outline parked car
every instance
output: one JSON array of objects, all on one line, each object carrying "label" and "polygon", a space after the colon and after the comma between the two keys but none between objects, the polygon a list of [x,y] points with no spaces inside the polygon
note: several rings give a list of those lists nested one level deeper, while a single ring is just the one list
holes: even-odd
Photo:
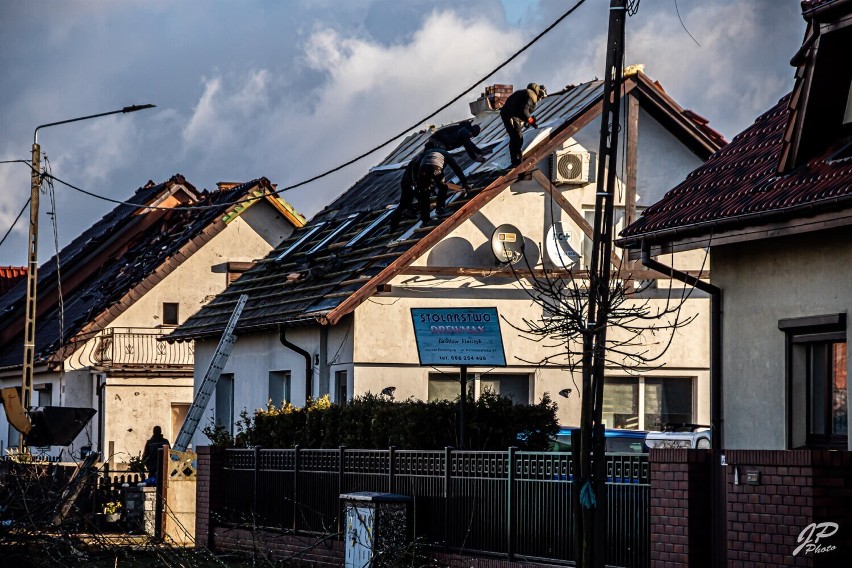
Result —
[{"label": "parked car", "polygon": [[[647,453],[649,449],[645,442],[647,431],[623,429],[605,429],[606,452],[613,453]],[[551,447],[551,451],[569,452],[572,450],[571,431],[579,431],[579,427],[561,427],[557,434],[552,440]]]},{"label": "parked car", "polygon": [[652,431],[647,434],[645,443],[650,448],[700,449],[707,449],[711,448],[711,431],[709,426],[694,424],[666,424],[663,431]]}]

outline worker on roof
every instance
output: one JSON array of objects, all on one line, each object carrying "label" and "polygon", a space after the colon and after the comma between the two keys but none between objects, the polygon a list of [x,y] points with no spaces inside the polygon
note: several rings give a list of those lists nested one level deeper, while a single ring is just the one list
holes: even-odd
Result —
[{"label": "worker on roof", "polygon": [[457,148],[464,147],[471,159],[478,162],[485,162],[483,152],[473,143],[472,138],[478,136],[482,128],[471,119],[459,123],[446,126],[439,129],[433,133],[427,141],[425,147],[427,149],[438,148],[451,151]]},{"label": "worker on roof", "polygon": [[432,187],[437,187],[436,215],[443,216],[448,188],[444,178],[444,167],[449,165],[458,178],[465,190],[470,189],[466,178],[461,168],[455,160],[446,150],[439,148],[427,149],[413,157],[405,169],[401,183],[400,202],[390,221],[390,226],[392,231],[396,230],[400,219],[412,209],[413,199],[417,198],[419,216],[424,225],[430,223],[430,200]]},{"label": "worker on roof", "polygon": [[509,149],[512,167],[518,166],[522,160],[523,128],[527,126],[538,128],[533,112],[538,101],[546,97],[547,93],[545,87],[531,82],[526,89],[513,92],[506,100],[500,111],[501,117],[509,137]]}]

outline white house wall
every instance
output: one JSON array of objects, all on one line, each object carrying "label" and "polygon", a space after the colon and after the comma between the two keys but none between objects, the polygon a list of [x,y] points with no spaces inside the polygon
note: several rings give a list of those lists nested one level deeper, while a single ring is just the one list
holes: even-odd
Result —
[{"label": "white house wall", "polygon": [[852,280],[840,277],[843,268],[852,265],[852,249],[845,230],[841,233],[783,238],[713,249],[713,283],[723,289],[723,320],[722,325],[724,433],[725,447],[733,449],[786,449],[788,426],[784,410],[787,393],[785,361],[785,334],[777,328],[780,319],[852,312]]}]

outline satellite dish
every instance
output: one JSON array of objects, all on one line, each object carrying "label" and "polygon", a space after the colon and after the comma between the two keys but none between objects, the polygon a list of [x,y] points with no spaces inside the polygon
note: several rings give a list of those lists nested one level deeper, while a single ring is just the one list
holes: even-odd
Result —
[{"label": "satellite dish", "polygon": [[517,228],[510,224],[504,224],[497,227],[492,235],[491,244],[493,253],[498,262],[504,263],[515,264],[523,256],[524,242],[523,236]]},{"label": "satellite dish", "polygon": [[[564,230],[561,222],[556,222],[548,229],[545,240],[545,251],[550,261],[557,266],[568,269],[579,261],[581,255],[571,246],[572,234]],[[579,247],[579,242],[574,244]]]}]

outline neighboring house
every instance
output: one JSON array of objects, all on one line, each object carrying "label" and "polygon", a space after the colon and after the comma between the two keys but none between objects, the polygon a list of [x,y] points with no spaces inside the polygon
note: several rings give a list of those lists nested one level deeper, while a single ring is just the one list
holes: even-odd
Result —
[{"label": "neighboring house", "polygon": [[[174,439],[192,399],[193,348],[191,343],[170,344],[159,340],[229,285],[232,280],[304,224],[304,219],[274,193],[274,186],[264,178],[241,184],[220,184],[218,191],[198,191],[179,174],[162,184],[149,183],[136,191],[126,204],[119,205],[59,252],[60,270],[55,257],[41,266],[38,275],[36,349],[33,406],[94,407],[98,412],[69,449],[54,447],[51,453],[77,458],[85,447],[102,452],[104,460],[123,462],[140,452],[154,425],[160,425],[167,438]],[[21,386],[22,338],[26,282],[21,282],[0,299],[0,311],[5,323],[0,333],[0,382],[3,387]],[[6,423],[5,415],[0,418],[3,446],[17,446],[18,432]]]},{"label": "neighboring house", "polygon": [[725,147],[647,210],[638,221],[623,232],[618,244],[635,254],[643,248],[649,256],[709,247],[713,274],[712,283],[722,295],[721,326],[715,332],[720,341],[721,376],[717,377],[719,414],[725,448],[771,449],[822,448],[849,449],[848,314],[852,308],[852,240],[849,233],[852,222],[852,66],[848,65],[852,44],[852,2],[835,2],[803,2],[804,15],[809,25],[803,45],[791,62],[797,68],[795,88]]},{"label": "neighboring house", "polygon": [[2,266],[0,269],[0,296],[3,296],[7,292],[12,289],[17,282],[26,276],[27,272],[26,267]]},{"label": "neighboring house", "polygon": [[[404,220],[393,233],[388,220],[397,204],[404,166],[422,149],[430,130],[410,135],[390,155],[218,297],[178,328],[172,338],[196,341],[196,389],[240,293],[250,297],[235,330],[238,338],[209,406],[209,416],[232,431],[239,412],[287,400],[301,406],[308,396],[330,394],[332,401],[343,402],[354,396],[393,387],[396,400],[452,398],[458,394],[459,366],[420,366],[412,324],[412,307],[495,307],[500,312],[506,367],[469,366],[474,394],[490,388],[521,403],[537,401],[545,394],[574,389],[567,400],[559,398],[559,420],[566,424],[579,423],[579,381],[557,363],[540,363],[559,349],[521,337],[509,324],[549,317],[524,291],[528,277],[568,272],[546,256],[543,244],[551,226],[561,223],[564,235],[584,258],[572,268],[583,279],[595,198],[595,155],[598,144],[603,82],[594,81],[555,92],[540,103],[535,113],[540,129],[526,131],[524,163],[510,170],[505,127],[490,101],[501,101],[512,87],[496,86],[471,106],[482,131],[474,142],[487,151],[485,163],[472,162],[462,150],[454,153],[474,189],[466,194],[451,192],[447,216],[422,226],[419,220]],[[701,118],[677,105],[660,87],[640,72],[624,78],[625,108],[628,119],[621,145],[627,171],[619,172],[618,226],[661,196],[653,190],[675,182],[717,150],[724,141]],[[707,421],[707,297],[696,292],[683,310],[699,317],[691,326],[678,332],[660,367],[640,369],[633,375],[611,368],[606,422],[648,427],[673,418],[679,421]],[[521,280],[494,256],[490,242],[496,228],[510,222],[521,231],[531,272],[523,261],[515,265]],[[662,283],[638,301],[664,302],[668,283]],[[569,160],[575,166],[550,175],[551,158]],[[703,257],[697,254],[690,267],[700,268]],[[196,433],[195,443],[205,443],[205,437]],[[644,270],[643,279],[659,277]]]}]

